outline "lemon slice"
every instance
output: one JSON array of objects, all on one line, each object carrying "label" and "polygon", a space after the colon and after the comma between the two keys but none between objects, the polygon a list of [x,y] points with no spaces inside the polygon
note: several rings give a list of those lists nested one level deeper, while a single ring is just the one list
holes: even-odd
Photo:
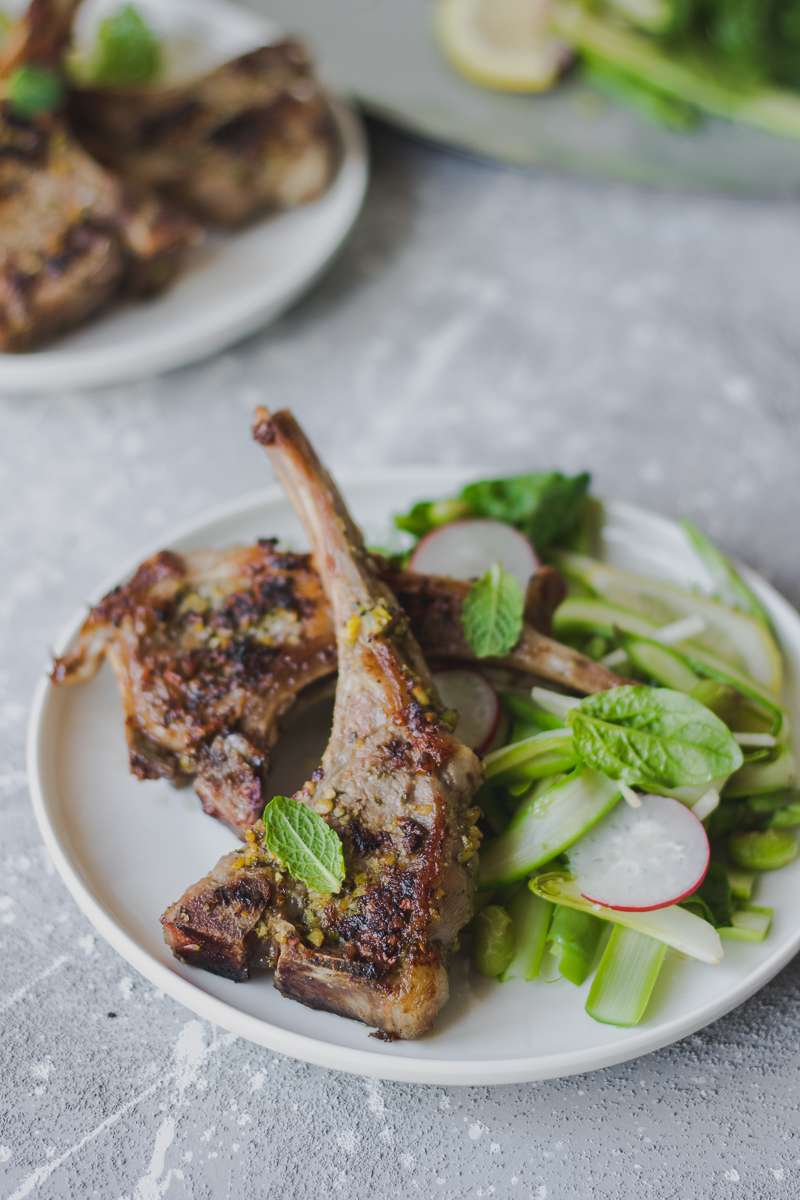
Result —
[{"label": "lemon slice", "polygon": [[443,52],[454,67],[470,81],[487,88],[515,92],[541,92],[553,86],[571,57],[570,48],[554,36],[550,29],[550,0],[438,0],[435,19],[438,36]]}]

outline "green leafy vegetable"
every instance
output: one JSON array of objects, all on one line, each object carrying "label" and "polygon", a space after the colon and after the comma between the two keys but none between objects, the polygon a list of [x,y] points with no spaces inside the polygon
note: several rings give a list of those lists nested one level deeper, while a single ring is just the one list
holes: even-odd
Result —
[{"label": "green leafy vegetable", "polygon": [[727,870],[717,862],[712,862],[701,886],[684,905],[693,911],[693,902],[702,901],[705,910],[703,914],[717,927],[730,925],[733,913],[733,898]]},{"label": "green leafy vegetable", "polygon": [[641,685],[619,687],[587,697],[568,714],[578,756],[586,764],[616,780],[653,790],[706,784],[728,776],[742,764],[742,753],[731,733],[723,722],[701,704],[684,693]]},{"label": "green leafy vegetable", "polygon": [[286,796],[276,796],[267,805],[263,813],[264,843],[290,874],[312,890],[323,893],[335,893],[340,890],[345,874],[345,869],[342,844],[338,834],[325,822],[321,816],[305,805]]},{"label": "green leafy vegetable", "polygon": [[14,112],[22,117],[27,118],[56,109],[61,102],[64,92],[64,85],[59,75],[47,68],[34,65],[23,65],[11,73],[7,85],[7,98]]},{"label": "green leafy vegetable", "polygon": [[395,526],[418,538],[448,522],[466,517],[485,517],[503,521],[516,527],[527,536],[539,553],[564,540],[579,527],[586,507],[590,477],[586,472],[570,477],[555,471],[530,473],[510,477],[477,481],[464,487],[457,497],[435,501],[426,500],[415,503],[408,512],[395,517]]},{"label": "green leafy vegetable", "polygon": [[524,603],[523,592],[516,578],[497,563],[478,580],[473,583],[463,605],[462,618],[465,637],[478,658],[499,657],[511,650],[518,640],[522,631]]},{"label": "green leafy vegetable", "polygon": [[92,56],[82,76],[86,81],[101,85],[118,86],[132,86],[150,82],[158,75],[162,62],[162,50],[157,36],[136,7],[131,4],[124,4],[119,10],[105,18],[99,24],[96,43]]},{"label": "green leafy vegetable", "polygon": [[559,472],[537,472],[506,478],[480,481],[464,488],[460,496],[469,506],[474,515],[498,519],[515,526],[528,537],[538,552],[542,553],[569,534],[578,523],[590,482],[590,474],[584,473],[571,477],[565,476]]},{"label": "green leafy vegetable", "polygon": [[623,78],[630,93],[640,88],[646,101],[654,96],[789,137],[800,137],[800,98],[796,95],[800,49],[800,25],[794,0],[718,0],[670,0],[670,19],[658,30],[639,32],[634,21],[627,24],[620,18],[620,4],[609,5],[601,0],[554,0],[551,24],[558,36],[573,45],[591,65]]}]

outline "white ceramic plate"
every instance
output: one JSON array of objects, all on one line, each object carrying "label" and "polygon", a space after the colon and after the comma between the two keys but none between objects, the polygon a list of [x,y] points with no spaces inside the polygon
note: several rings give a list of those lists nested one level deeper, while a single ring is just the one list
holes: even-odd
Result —
[{"label": "white ceramic plate", "polygon": [[[585,991],[564,982],[495,984],[470,975],[458,960],[451,969],[452,997],[431,1034],[418,1042],[383,1043],[369,1038],[366,1027],[333,1015],[315,1012],[280,996],[267,975],[239,985],[179,964],[168,952],[161,938],[159,914],[234,844],[234,836],[204,814],[191,790],[175,791],[163,782],[140,784],[128,774],[120,705],[109,669],[85,687],[54,689],[43,679],[35,699],[29,739],[29,773],[35,811],[44,840],[69,890],[100,933],[147,979],[204,1018],[257,1043],[319,1065],[389,1079],[445,1084],[496,1084],[568,1075],[627,1060],[672,1042],[704,1026],[737,1005],[766,983],[800,949],[800,864],[763,878],[757,900],[777,908],[772,935],[761,945],[726,943],[725,960],[717,968],[673,958],[660,981],[645,1024],[625,1031],[595,1023],[584,1014]],[[628,506],[609,505],[604,553],[614,562],[687,582],[705,582],[676,525]],[[222,546],[274,533],[300,548],[305,540],[284,496],[273,490],[199,518],[190,528],[167,533],[158,547]],[[384,539],[391,514],[420,496],[441,494],[482,472],[433,469],[389,470],[344,482],[347,497],[370,538]],[[800,726],[800,617],[768,584],[752,580],[773,617],[788,659],[787,706]],[[305,772],[307,750],[295,743],[284,746],[285,756],[298,755],[294,771]],[[83,614],[79,613],[56,647],[62,651],[76,633]],[[107,584],[112,585],[134,568],[132,563]]]},{"label": "white ceramic plate", "polygon": [[[40,392],[114,384],[146,377],[202,359],[265,325],[297,298],[319,275],[348,234],[360,210],[369,176],[363,127],[353,111],[338,103],[334,110],[344,147],[342,164],[329,190],[318,201],[285,213],[269,216],[238,232],[209,234],[173,285],[160,296],[147,301],[121,303],[43,349],[20,354],[0,354],[0,391]],[[275,27],[251,12],[219,0],[137,0],[172,51],[168,66],[174,78],[188,73],[190,63],[203,70],[278,36]],[[95,0],[88,10],[109,8],[111,0]]]}]

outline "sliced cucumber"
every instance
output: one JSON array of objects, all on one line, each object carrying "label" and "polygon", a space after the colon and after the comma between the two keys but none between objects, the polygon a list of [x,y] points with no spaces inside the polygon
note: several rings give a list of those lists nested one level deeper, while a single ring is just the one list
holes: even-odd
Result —
[{"label": "sliced cucumber", "polygon": [[699,677],[688,665],[683,657],[670,648],[648,638],[624,637],[623,643],[626,654],[633,665],[647,677],[664,686],[682,692],[691,693],[700,681]]},{"label": "sliced cucumber", "polygon": [[[658,642],[659,627],[636,613],[605,601],[588,598],[566,598],[554,616],[554,628],[557,634],[576,632],[598,632],[610,636],[616,631],[642,639]],[[683,643],[678,647],[670,647],[671,652],[681,657],[687,667],[699,675],[733,687],[767,713],[773,730],[779,730],[786,716],[770,690],[702,647],[695,639]]]},{"label": "sliced cucumber", "polygon": [[[614,606],[618,605],[657,627],[690,615],[701,616],[705,626],[704,632],[694,639],[694,644],[720,658],[776,696],[780,694],[782,679],[781,655],[767,628],[760,622],[747,614],[730,608],[709,597],[690,592],[672,583],[626,571],[583,555],[565,552],[557,556],[557,565],[568,575]],[[647,634],[647,630],[630,628],[629,632]],[[560,608],[556,614],[556,628],[562,612]]]},{"label": "sliced cucumber", "polygon": [[534,780],[560,773],[573,767],[576,760],[571,731],[561,728],[536,734],[488,753],[483,760],[485,780],[495,783],[511,782],[522,779]]},{"label": "sliced cucumber", "polygon": [[787,745],[781,745],[775,758],[767,762],[747,763],[734,773],[725,788],[725,798],[756,796],[792,788],[797,784],[797,771],[794,753]]},{"label": "sliced cucumber", "polygon": [[543,790],[536,789],[531,797],[522,804],[504,833],[488,843],[480,858],[479,887],[486,888],[514,883],[563,852],[615,806],[620,796],[619,784],[589,769],[584,769]]}]

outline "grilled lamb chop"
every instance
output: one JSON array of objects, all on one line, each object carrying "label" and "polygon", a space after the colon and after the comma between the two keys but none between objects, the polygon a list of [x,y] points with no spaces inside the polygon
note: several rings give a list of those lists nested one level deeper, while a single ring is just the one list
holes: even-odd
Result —
[{"label": "grilled lamb chop", "polygon": [[[241,834],[255,822],[264,807],[270,754],[281,718],[312,683],[335,673],[336,647],[329,606],[309,555],[280,551],[274,541],[263,540],[251,547],[194,551],[181,555],[165,550],[142,564],[128,582],[112,591],[88,615],[75,648],[54,662],[53,679],[56,683],[81,683],[92,677],[107,654],[114,669],[122,695],[132,772],[141,779],[165,777],[177,786],[192,780],[206,812],[224,821]],[[519,644],[499,665],[584,692],[603,690],[621,681],[609,671],[539,632],[549,630],[552,613],[564,594],[562,578],[551,568],[539,569],[527,596],[526,624]],[[458,581],[394,570],[387,562],[374,558],[375,565],[404,608],[428,658],[469,660],[475,656],[461,633],[460,609],[469,586]]]},{"label": "grilled lamb chop", "polygon": [[236,226],[265,211],[293,207],[315,199],[326,189],[337,167],[340,150],[335,122],[304,46],[292,39],[251,51],[188,83],[162,87],[79,89],[72,94],[71,110],[77,131],[91,152],[125,179],[159,190],[209,223]]},{"label": "grilled lamb chop", "polygon": [[426,1033],[448,996],[446,959],[456,937],[471,914],[477,832],[472,801],[482,775],[477,757],[454,737],[443,717],[428,670],[405,615],[388,587],[378,578],[360,535],[335,487],[289,412],[270,415],[263,409],[257,411],[253,436],[265,446],[309,536],[333,615],[339,667],[332,733],[320,765],[294,798],[323,814],[344,842],[348,876],[339,894],[325,896],[301,889],[286,897],[279,864],[263,846],[261,822],[254,827],[246,852],[226,856],[208,877],[190,889],[162,918],[167,942],[186,961],[244,979],[253,964],[275,964],[275,984],[282,993],[307,1005],[365,1021],[394,1036],[409,1038]]},{"label": "grilled lamb chop", "polygon": [[[130,191],[94,162],[73,138],[60,113],[47,112],[21,117],[8,100],[0,101],[0,350],[26,350],[83,321],[124,287],[141,295],[160,289],[175,274],[196,234],[194,223],[174,213],[157,198]],[[35,65],[57,70],[78,0],[34,0],[0,50],[0,81],[22,65]]]}]

